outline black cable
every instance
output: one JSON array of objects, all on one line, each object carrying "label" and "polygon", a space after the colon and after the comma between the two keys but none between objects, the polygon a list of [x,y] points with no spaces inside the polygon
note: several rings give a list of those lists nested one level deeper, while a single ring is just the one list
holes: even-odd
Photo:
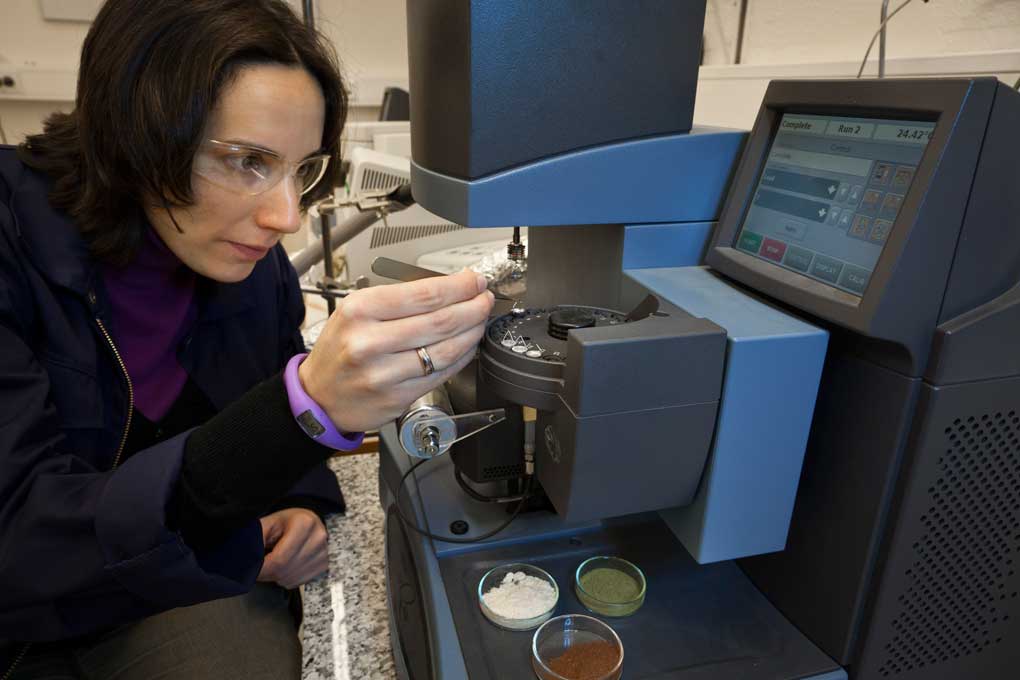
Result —
[{"label": "black cable", "polygon": [[[397,514],[404,526],[425,537],[451,543],[466,544],[475,543],[491,537],[504,530],[518,515],[525,504],[524,499],[520,502],[511,515],[505,522],[494,529],[479,536],[468,539],[435,535],[425,530],[420,528],[405,517],[400,507],[400,499],[402,490],[409,475],[421,465],[431,459],[423,459],[410,467],[402,476],[396,492],[395,505]],[[530,495],[532,479],[529,475],[523,495],[525,499]]]},{"label": "black cable", "polygon": [[504,496],[487,496],[477,491],[470,486],[464,478],[460,469],[454,466],[454,475],[456,480],[461,487],[467,494],[477,501],[487,503],[507,503],[526,500],[526,496],[522,495]]}]

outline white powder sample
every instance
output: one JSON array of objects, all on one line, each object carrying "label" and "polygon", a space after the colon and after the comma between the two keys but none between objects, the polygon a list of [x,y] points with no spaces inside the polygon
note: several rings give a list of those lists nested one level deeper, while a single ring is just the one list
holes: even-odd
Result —
[{"label": "white powder sample", "polygon": [[529,619],[545,613],[556,604],[557,594],[552,585],[545,580],[522,572],[511,572],[506,574],[500,584],[482,595],[484,603],[496,615],[509,619]]}]

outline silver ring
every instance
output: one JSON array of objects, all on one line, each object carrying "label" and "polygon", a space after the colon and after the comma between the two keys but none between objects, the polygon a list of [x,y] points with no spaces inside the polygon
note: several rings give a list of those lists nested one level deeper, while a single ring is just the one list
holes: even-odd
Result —
[{"label": "silver ring", "polygon": [[433,362],[427,350],[423,347],[418,347],[416,350],[424,372],[424,375],[427,376],[435,372],[435,368]]}]

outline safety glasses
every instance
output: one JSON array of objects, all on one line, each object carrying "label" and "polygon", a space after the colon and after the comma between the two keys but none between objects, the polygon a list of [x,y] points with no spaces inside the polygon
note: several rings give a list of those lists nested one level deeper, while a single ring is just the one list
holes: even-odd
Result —
[{"label": "safety glasses", "polygon": [[193,171],[206,180],[227,190],[251,196],[259,195],[270,190],[286,177],[291,177],[300,196],[307,193],[324,177],[329,161],[329,154],[319,154],[294,162],[289,162],[274,152],[252,146],[209,139],[203,143],[193,162]]}]

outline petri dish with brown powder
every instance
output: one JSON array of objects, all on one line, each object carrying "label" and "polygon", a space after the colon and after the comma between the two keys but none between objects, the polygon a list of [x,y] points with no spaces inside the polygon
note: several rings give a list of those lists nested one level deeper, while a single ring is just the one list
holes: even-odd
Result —
[{"label": "petri dish with brown powder", "polygon": [[623,646],[615,631],[607,624],[593,617],[572,614],[552,618],[541,626],[535,633],[532,644],[532,666],[539,680],[618,680],[622,674]]}]

